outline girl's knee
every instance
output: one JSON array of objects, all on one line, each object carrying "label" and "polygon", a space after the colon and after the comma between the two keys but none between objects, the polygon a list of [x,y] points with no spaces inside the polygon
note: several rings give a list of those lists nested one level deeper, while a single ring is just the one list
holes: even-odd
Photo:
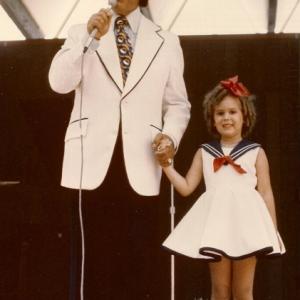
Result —
[{"label": "girl's knee", "polygon": [[213,286],[212,289],[212,295],[211,300],[230,300],[231,291],[229,286],[225,285],[219,285],[217,286]]},{"label": "girl's knee", "polygon": [[232,292],[233,294],[233,299],[236,300],[253,300],[253,295],[252,286],[248,285],[250,286],[242,286],[234,287]]}]

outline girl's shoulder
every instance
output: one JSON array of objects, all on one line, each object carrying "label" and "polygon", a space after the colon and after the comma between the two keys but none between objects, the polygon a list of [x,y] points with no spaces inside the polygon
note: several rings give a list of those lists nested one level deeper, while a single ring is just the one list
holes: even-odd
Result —
[{"label": "girl's shoulder", "polygon": [[[261,144],[245,139],[243,139],[234,147],[230,153],[231,159],[235,160],[249,151],[257,148],[261,148]],[[213,141],[201,144],[199,147],[210,154],[215,158],[224,156],[224,155],[220,142],[217,140],[213,140]]]}]

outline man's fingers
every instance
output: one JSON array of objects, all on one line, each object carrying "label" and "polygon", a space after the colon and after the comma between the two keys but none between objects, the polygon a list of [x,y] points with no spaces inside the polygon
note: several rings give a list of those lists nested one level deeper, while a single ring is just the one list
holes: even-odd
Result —
[{"label": "man's fingers", "polygon": [[89,34],[96,28],[97,30],[96,38],[99,38],[106,33],[110,23],[112,14],[111,14],[110,10],[101,9],[99,12],[91,16],[87,26]]},{"label": "man's fingers", "polygon": [[152,148],[156,151],[160,152],[161,151],[166,151],[166,149],[172,147],[173,144],[171,140],[167,138],[165,138],[162,134],[158,134],[160,135],[157,135],[153,143],[152,144]]},{"label": "man's fingers", "polygon": [[155,137],[152,143],[152,147],[153,151],[161,151],[159,150],[158,150],[160,143],[161,139],[162,141],[163,135],[160,133],[158,133]]},{"label": "man's fingers", "polygon": [[158,133],[155,137],[153,141],[153,144],[157,144],[158,145],[163,138],[163,134],[162,133]]},{"label": "man's fingers", "polygon": [[104,8],[100,9],[96,15],[101,15],[107,17],[105,18],[110,18],[112,15],[112,10],[110,9],[102,9]]},{"label": "man's fingers", "polygon": [[104,9],[104,10],[106,14],[109,19],[112,17],[113,13],[112,9],[108,8]]}]

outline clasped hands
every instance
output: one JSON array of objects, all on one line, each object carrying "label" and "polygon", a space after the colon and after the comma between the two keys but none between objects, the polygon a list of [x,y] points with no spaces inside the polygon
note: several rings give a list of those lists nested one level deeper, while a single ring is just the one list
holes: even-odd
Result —
[{"label": "clasped hands", "polygon": [[162,167],[166,167],[172,164],[174,155],[175,155],[175,151],[173,142],[170,137],[165,134],[161,133],[158,133],[154,139],[152,143],[152,149],[156,158],[158,162]]}]

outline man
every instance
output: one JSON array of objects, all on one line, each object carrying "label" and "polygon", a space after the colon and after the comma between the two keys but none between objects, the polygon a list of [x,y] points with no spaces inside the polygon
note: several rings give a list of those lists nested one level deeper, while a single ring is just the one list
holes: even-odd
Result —
[{"label": "man", "polygon": [[[161,173],[161,168],[155,160],[151,147],[153,141],[163,160],[168,164],[180,142],[190,117],[190,105],[187,98],[183,75],[183,60],[182,51],[177,37],[161,29],[142,15],[139,6],[139,0],[118,0],[112,11],[103,8],[91,17],[86,25],[77,25],[71,28],[67,39],[61,49],[54,58],[49,73],[49,80],[53,90],[59,93],[66,93],[75,90],[75,101],[65,139],[65,148],[62,179],[62,186],[77,190],[82,188],[82,228],[85,264],[81,264],[85,299],[165,299],[167,286],[158,281],[163,277],[167,277],[166,259],[161,255],[158,216],[158,207]],[[83,54],[86,40],[96,27],[97,31],[95,38],[88,50]],[[147,1],[141,1],[145,6]]]}]

